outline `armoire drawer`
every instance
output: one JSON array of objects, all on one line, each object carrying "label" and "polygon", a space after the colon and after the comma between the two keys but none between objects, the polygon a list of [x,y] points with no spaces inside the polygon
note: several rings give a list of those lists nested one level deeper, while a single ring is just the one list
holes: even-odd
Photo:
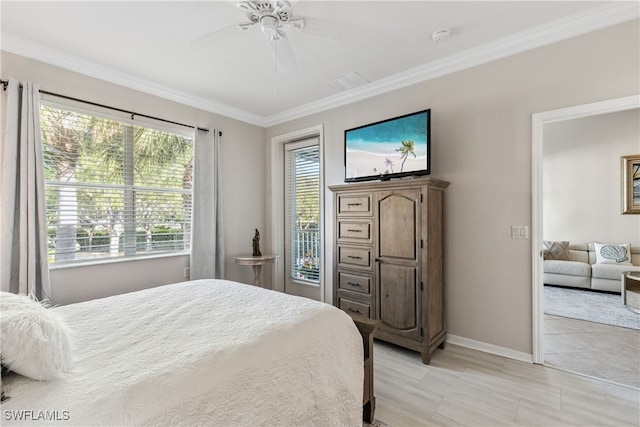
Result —
[{"label": "armoire drawer", "polygon": [[337,224],[338,228],[338,241],[351,241],[359,243],[370,243],[372,240],[372,221],[365,219],[360,220],[356,219],[339,219]]},{"label": "armoire drawer", "polygon": [[359,316],[368,318],[372,318],[372,307],[371,302],[366,302],[356,301],[345,298],[338,296],[338,307],[345,312],[351,316]]},{"label": "armoire drawer", "polygon": [[338,271],[338,289],[348,291],[355,292],[361,294],[367,295],[371,295],[372,283],[372,276],[368,275],[360,275],[346,272],[342,271]]},{"label": "armoire drawer", "polygon": [[372,248],[363,248],[350,246],[338,245],[338,262],[340,266],[349,267],[362,268],[370,270],[372,267],[371,262]]},{"label": "armoire drawer", "polygon": [[372,193],[359,193],[357,194],[339,194],[337,197],[337,216],[343,216],[347,215],[354,216],[367,216],[372,215]]}]

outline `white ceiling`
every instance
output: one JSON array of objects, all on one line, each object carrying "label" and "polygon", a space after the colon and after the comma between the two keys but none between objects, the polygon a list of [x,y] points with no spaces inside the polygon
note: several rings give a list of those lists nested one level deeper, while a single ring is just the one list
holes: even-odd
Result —
[{"label": "white ceiling", "polygon": [[[287,74],[276,72],[274,58],[260,29],[255,27],[246,32],[230,26],[246,20],[244,11],[234,6],[236,1],[48,1],[42,2],[1,0],[0,4],[2,40],[2,49],[259,125],[266,126],[464,68],[521,51],[638,17],[639,2],[547,1],[404,1],[292,1],[294,15],[334,25],[343,33],[356,35],[359,40],[348,42],[286,30],[297,61],[297,70]],[[345,92],[333,80],[356,71],[371,83]],[[438,29],[450,29],[451,39],[436,45],[430,35]],[[222,30],[195,49],[187,43],[217,30]]]}]

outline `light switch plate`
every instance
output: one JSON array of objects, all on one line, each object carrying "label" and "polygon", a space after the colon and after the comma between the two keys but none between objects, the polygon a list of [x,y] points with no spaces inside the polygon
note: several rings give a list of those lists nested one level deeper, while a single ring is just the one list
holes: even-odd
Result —
[{"label": "light switch plate", "polygon": [[528,230],[528,226],[522,226],[512,225],[511,228],[511,235],[512,239],[528,239],[529,235]]}]

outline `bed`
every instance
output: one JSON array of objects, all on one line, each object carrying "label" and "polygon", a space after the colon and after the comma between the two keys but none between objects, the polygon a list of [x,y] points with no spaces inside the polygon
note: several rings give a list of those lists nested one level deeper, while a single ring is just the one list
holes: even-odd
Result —
[{"label": "bed", "polygon": [[73,370],[54,381],[37,381],[12,373],[3,378],[3,390],[10,398],[1,404],[3,425],[53,424],[62,425],[199,425],[243,426],[274,425],[362,426],[363,393],[363,339],[347,314],[327,304],[225,280],[195,280],[51,309],[64,319],[73,331]]}]

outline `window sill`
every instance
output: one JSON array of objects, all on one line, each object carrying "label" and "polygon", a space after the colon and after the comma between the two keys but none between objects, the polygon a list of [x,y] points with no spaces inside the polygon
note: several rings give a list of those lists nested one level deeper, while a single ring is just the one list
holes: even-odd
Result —
[{"label": "window sill", "polygon": [[189,257],[191,252],[182,252],[180,253],[161,254],[130,257],[124,257],[116,259],[107,259],[92,261],[83,261],[58,265],[49,265],[49,270],[55,270],[71,268],[77,268],[110,264],[117,264],[122,263],[137,262],[155,259],[179,257]]}]

